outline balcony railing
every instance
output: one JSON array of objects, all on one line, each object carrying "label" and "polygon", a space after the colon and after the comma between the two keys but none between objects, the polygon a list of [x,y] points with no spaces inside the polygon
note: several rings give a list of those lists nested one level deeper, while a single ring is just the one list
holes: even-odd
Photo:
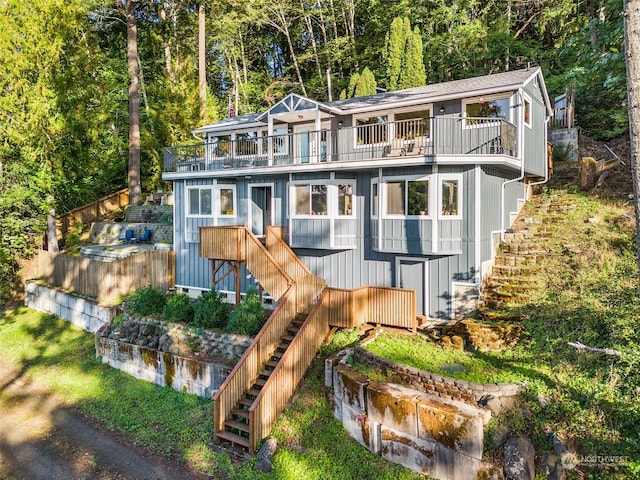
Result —
[{"label": "balcony railing", "polygon": [[415,120],[363,125],[327,130],[300,132],[254,138],[247,138],[184,146],[166,147],[164,151],[164,172],[175,172],[251,168],[342,161],[387,160],[398,157],[449,155],[498,155],[517,156],[517,127],[504,119],[492,118],[446,117],[440,116]]}]

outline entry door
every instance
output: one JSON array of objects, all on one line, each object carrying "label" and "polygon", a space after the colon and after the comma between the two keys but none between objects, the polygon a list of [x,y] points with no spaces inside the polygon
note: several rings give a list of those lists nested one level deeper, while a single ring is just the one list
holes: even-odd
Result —
[{"label": "entry door", "polygon": [[266,227],[272,225],[272,186],[251,186],[250,212],[251,214],[250,220],[252,232],[258,237],[266,235]]},{"label": "entry door", "polygon": [[426,264],[423,260],[404,258],[398,260],[398,287],[410,290],[415,290],[416,294],[416,313],[419,315],[426,315],[426,281]]}]

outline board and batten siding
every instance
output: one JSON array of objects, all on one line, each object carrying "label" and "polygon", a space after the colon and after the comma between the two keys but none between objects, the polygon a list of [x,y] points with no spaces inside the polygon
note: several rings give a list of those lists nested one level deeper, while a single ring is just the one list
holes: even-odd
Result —
[{"label": "board and batten siding", "polygon": [[531,128],[523,125],[524,133],[524,143],[525,161],[526,169],[529,174],[537,175],[544,177],[547,169],[546,156],[546,116],[547,114],[543,94],[536,78],[524,86],[524,92],[531,100]]}]

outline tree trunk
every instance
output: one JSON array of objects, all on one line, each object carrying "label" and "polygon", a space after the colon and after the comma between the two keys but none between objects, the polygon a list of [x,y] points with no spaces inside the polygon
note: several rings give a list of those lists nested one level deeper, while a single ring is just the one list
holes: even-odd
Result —
[{"label": "tree trunk", "polygon": [[[55,253],[59,252],[59,248],[57,236],[57,230],[55,208],[52,206],[47,215],[47,243],[46,247],[49,252]],[[47,199],[53,205],[53,196],[49,195]]]},{"label": "tree trunk", "polygon": [[[168,77],[172,82],[175,80],[172,65],[171,45],[170,40],[170,34],[168,33],[166,27],[162,31],[162,41],[165,59],[165,65]],[[163,24],[165,24],[167,20],[166,12],[165,8],[161,6],[159,13],[160,18]]]},{"label": "tree trunk", "polygon": [[137,28],[135,15],[137,0],[127,0],[126,10],[127,12],[127,58],[130,81],[128,92],[129,98],[129,169],[128,173],[129,203],[136,204],[140,202],[142,198],[140,167],[140,126],[139,103],[139,69],[137,49]]},{"label": "tree trunk", "polygon": [[636,237],[637,241],[638,272],[640,280],[640,169],[638,163],[638,155],[640,151],[640,0],[625,0],[624,5],[625,33],[625,51],[627,78],[628,106],[629,116],[630,154],[631,158],[636,228],[639,233]]},{"label": "tree trunk", "polygon": [[198,57],[199,79],[199,90],[201,106],[201,119],[206,121],[207,93],[206,70],[206,60],[205,55],[206,51],[205,32],[205,0],[200,0],[198,14]]}]

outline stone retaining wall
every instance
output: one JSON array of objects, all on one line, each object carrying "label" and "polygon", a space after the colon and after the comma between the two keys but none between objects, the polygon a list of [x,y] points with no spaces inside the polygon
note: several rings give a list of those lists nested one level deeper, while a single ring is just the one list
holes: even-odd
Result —
[{"label": "stone retaining wall", "polygon": [[104,324],[114,320],[117,312],[115,307],[101,306],[96,300],[72,293],[53,287],[37,283],[36,281],[30,280],[25,283],[25,306],[43,312],[52,314],[90,332],[94,333]]},{"label": "stone retaining wall", "polygon": [[153,233],[151,239],[151,243],[164,243],[173,244],[173,226],[155,223],[125,222],[97,222],[92,224],[88,240],[90,244],[103,245],[110,245],[120,243],[119,238],[124,237],[126,229],[133,229],[135,237],[141,237],[146,229],[152,230]]},{"label": "stone retaining wall", "polygon": [[328,358],[325,365],[325,382],[333,391],[333,410],[335,417],[341,421],[350,435],[366,448],[392,462],[401,464],[413,470],[441,480],[476,480],[482,463],[484,428],[491,415],[489,411],[459,402],[447,400],[396,384],[372,381],[343,362],[348,353]]},{"label": "stone retaining wall", "polygon": [[395,364],[395,363],[371,353],[359,345],[354,348],[353,355],[354,363],[362,364],[379,372],[387,377],[391,382],[400,384],[428,394],[436,395],[441,398],[464,402],[473,405],[477,405],[487,409],[496,415],[517,406],[517,400],[522,388],[516,384],[507,383],[489,384],[476,383],[449,377],[407,366]]},{"label": "stone retaining wall", "polygon": [[127,373],[137,378],[151,382],[161,386],[167,386],[183,392],[197,395],[202,397],[211,398],[233,368],[233,364],[222,360],[214,362],[202,362],[192,358],[184,358],[171,353],[136,345],[128,344],[99,335],[95,335],[96,355],[102,358],[102,362]]}]

